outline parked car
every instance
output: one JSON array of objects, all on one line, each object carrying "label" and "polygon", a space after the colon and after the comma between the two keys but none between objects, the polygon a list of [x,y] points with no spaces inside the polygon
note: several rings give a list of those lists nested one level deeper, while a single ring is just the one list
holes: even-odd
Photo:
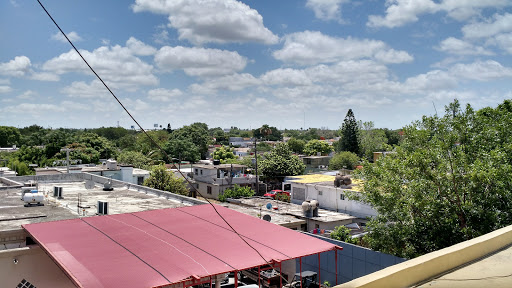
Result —
[{"label": "parked car", "polygon": [[281,190],[272,190],[263,195],[265,197],[270,197],[274,199],[276,199],[276,196],[279,195],[288,195],[286,196],[290,197],[290,192],[285,191]]}]

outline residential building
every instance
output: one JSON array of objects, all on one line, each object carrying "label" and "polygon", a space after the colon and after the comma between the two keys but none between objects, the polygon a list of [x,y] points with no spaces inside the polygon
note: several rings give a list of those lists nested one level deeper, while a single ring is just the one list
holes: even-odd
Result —
[{"label": "residential building", "polygon": [[229,137],[229,142],[230,146],[234,146],[238,147],[245,148],[252,146],[253,146],[254,141],[252,138],[238,137]]},{"label": "residential building", "polygon": [[286,177],[283,183],[282,189],[291,193],[291,203],[300,204],[304,201],[309,200],[317,200],[321,208],[349,214],[360,218],[364,218],[376,216],[377,212],[368,204],[359,201],[349,200],[346,196],[346,192],[356,193],[360,193],[360,184],[359,180],[353,179],[353,184],[345,187],[334,187],[335,176],[323,174],[306,175]]},{"label": "residential building", "polygon": [[192,177],[197,189],[202,196],[208,198],[218,199],[219,195],[223,194],[224,190],[231,188],[235,185],[244,186],[248,186],[255,190],[256,180],[256,176],[251,174],[247,174],[247,166],[235,164],[197,164],[193,166],[193,170]]}]

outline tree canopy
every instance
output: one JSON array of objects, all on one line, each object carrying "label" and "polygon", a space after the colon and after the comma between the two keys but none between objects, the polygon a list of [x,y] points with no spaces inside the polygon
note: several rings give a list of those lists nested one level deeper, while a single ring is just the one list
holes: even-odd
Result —
[{"label": "tree canopy", "polygon": [[358,124],[354,115],[352,109],[349,109],[347,113],[341,128],[340,134],[341,138],[338,145],[338,151],[347,151],[359,154],[359,142],[358,138],[359,134]]},{"label": "tree canopy", "polygon": [[261,127],[253,130],[253,135],[258,139],[270,141],[280,141],[282,137],[281,132],[275,127],[274,127],[272,127],[266,124]]},{"label": "tree canopy", "polygon": [[298,156],[293,155],[287,144],[283,143],[278,143],[274,149],[270,152],[265,154],[265,158],[259,162],[259,169],[264,176],[271,177],[279,177],[299,175],[303,174],[305,170],[306,166]]},{"label": "tree canopy", "polygon": [[336,154],[330,159],[329,164],[329,170],[336,170],[347,169],[351,170],[355,168],[358,164],[360,160],[360,159],[357,154],[351,152],[345,151]]},{"label": "tree canopy", "polygon": [[234,153],[232,148],[221,146],[223,147],[219,147],[213,152],[212,157],[214,159],[219,160],[223,163],[230,159],[236,159],[238,158]]},{"label": "tree canopy", "polygon": [[371,232],[367,237],[368,244],[373,249],[403,257],[410,258],[446,247],[487,233],[512,223],[512,147],[512,102],[507,100],[496,108],[484,108],[476,113],[468,104],[464,111],[460,108],[459,101],[455,101],[446,107],[446,113],[443,117],[435,116],[424,118],[404,128],[405,137],[394,153],[380,159],[373,165],[366,165],[359,176],[365,179],[364,191],[361,195],[363,201],[370,203],[378,212],[379,216],[371,220],[367,226]]},{"label": "tree canopy", "polygon": [[182,195],[188,196],[189,192],[184,181],[173,174],[173,173],[166,170],[165,166],[161,165],[158,165],[153,167],[152,171],[150,173],[150,177],[144,181],[144,185],[149,187]]},{"label": "tree canopy", "polygon": [[333,150],[332,146],[327,143],[328,142],[318,140],[314,139],[316,140],[311,140],[305,145],[304,152],[307,155],[316,155],[319,153],[324,156],[329,154],[329,153],[333,151]]}]

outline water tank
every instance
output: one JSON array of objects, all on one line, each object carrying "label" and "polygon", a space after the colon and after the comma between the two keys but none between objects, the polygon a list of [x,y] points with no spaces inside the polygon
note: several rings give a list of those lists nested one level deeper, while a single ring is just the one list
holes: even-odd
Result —
[{"label": "water tank", "polygon": [[309,217],[311,217],[311,203],[307,202],[309,201],[304,201],[302,204],[302,208],[304,215],[304,216]]},{"label": "water tank", "polygon": [[33,190],[29,192],[31,193],[25,193],[23,196],[23,201],[28,204],[39,204],[44,201],[44,195],[42,192],[38,192],[38,190]]},{"label": "water tank", "polygon": [[216,159],[213,160],[213,165],[220,165],[220,160]]},{"label": "water tank", "polygon": [[311,200],[310,203],[313,216],[314,217],[318,217],[319,202],[316,200]]}]

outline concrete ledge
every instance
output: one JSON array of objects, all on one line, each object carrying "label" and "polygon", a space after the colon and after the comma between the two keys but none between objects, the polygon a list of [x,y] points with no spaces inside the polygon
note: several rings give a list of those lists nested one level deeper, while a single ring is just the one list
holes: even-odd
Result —
[{"label": "concrete ledge", "polygon": [[426,281],[469,262],[476,260],[507,246],[512,244],[512,225],[511,225],[476,238],[433,252],[407,261],[384,269],[343,284],[335,287],[342,288],[363,287],[367,288],[374,287],[406,287]]},{"label": "concrete ledge", "polygon": [[5,189],[17,188],[21,188],[23,185],[23,183],[18,182],[11,179],[9,179],[5,177],[0,177],[0,183],[3,183],[7,185],[8,186],[4,186],[0,187],[0,190]]}]

